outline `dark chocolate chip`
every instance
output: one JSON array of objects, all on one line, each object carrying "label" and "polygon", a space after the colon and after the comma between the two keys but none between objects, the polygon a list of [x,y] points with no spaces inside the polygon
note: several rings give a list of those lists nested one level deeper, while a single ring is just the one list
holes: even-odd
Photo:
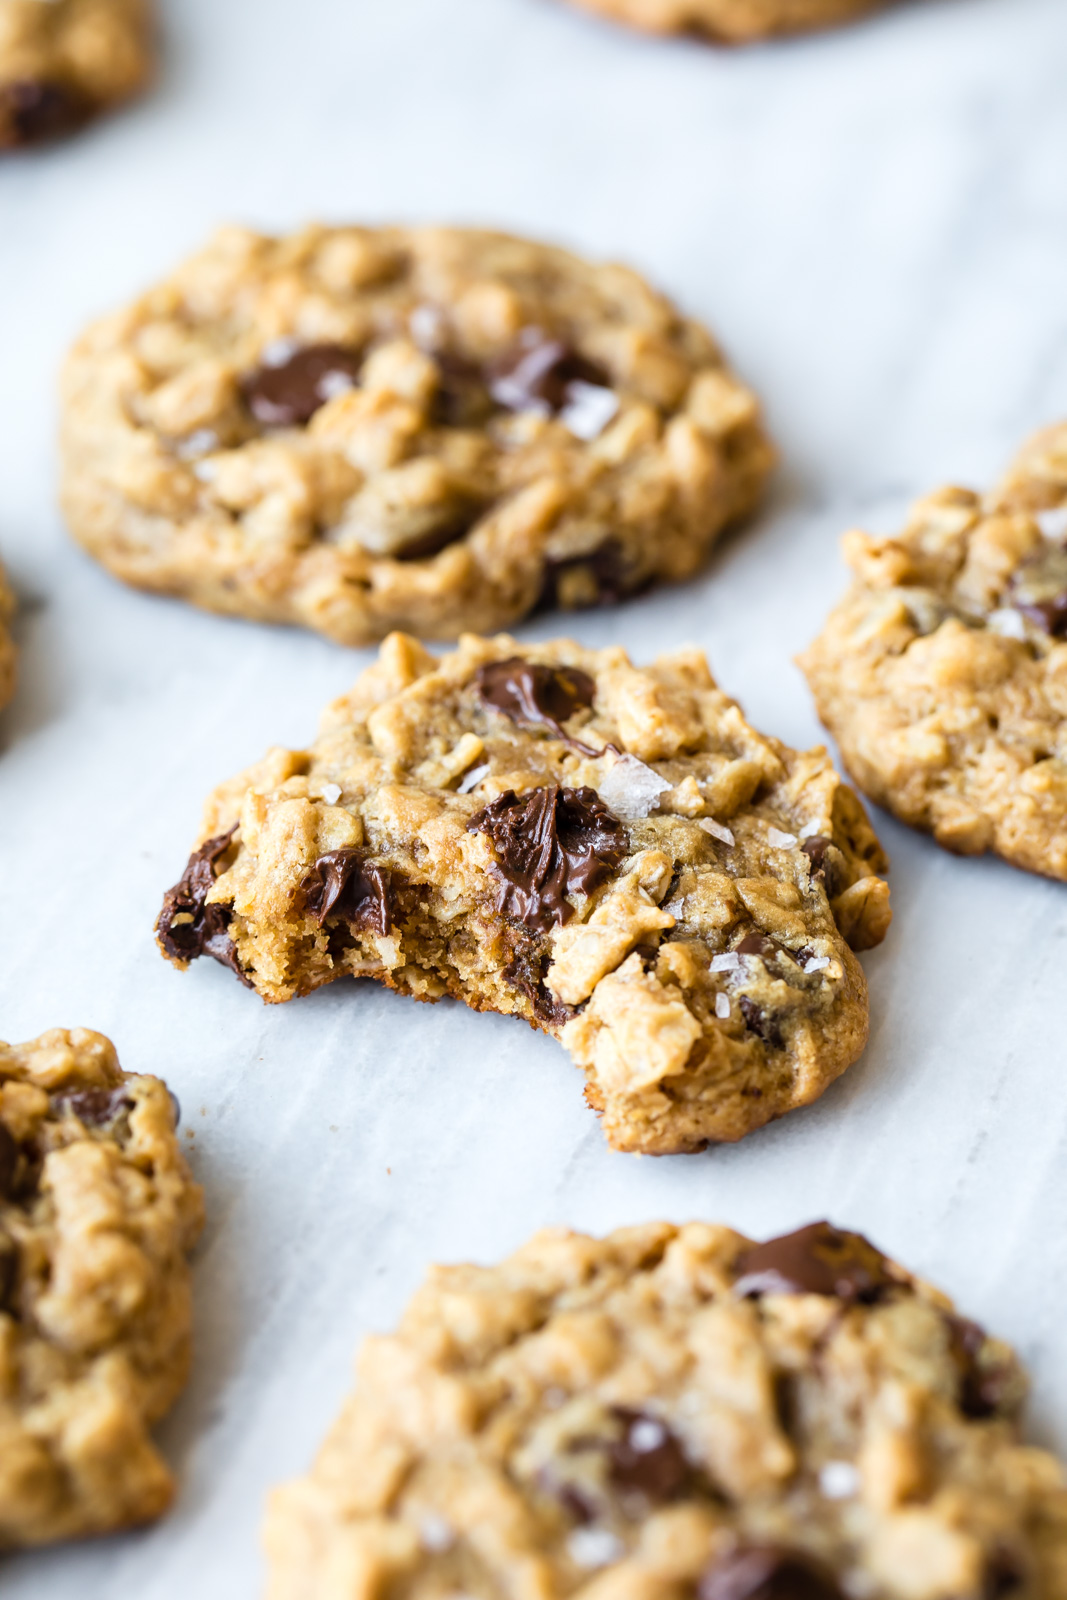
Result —
[{"label": "dark chocolate chip", "polygon": [[[561,560],[546,559],[541,593],[538,603],[538,609],[553,609],[565,603],[572,608],[614,605],[624,598],[635,595],[650,586],[651,578],[647,575],[637,576],[624,557],[623,548],[617,539],[610,538],[585,555]],[[568,581],[571,574],[581,574],[581,582],[577,584]],[[576,590],[582,598],[576,601],[569,598]]]},{"label": "dark chocolate chip", "polygon": [[675,1498],[685,1490],[692,1477],[691,1469],[679,1441],[660,1420],[638,1411],[617,1406],[613,1412],[622,1425],[621,1435],[610,1446],[610,1479],[615,1488],[627,1493],[639,1493],[654,1503],[664,1503]]},{"label": "dark chocolate chip", "polygon": [[223,905],[206,903],[207,896],[219,874],[219,862],[229,848],[237,828],[237,823],[226,833],[209,840],[191,855],[181,880],[166,893],[156,929],[160,945],[169,957],[186,963],[206,954],[228,967],[248,987],[252,986],[237,957],[236,947],[229,931],[229,911]]},{"label": "dark chocolate chip", "polygon": [[575,1015],[574,1009],[556,998],[546,986],[544,976],[547,960],[547,952],[541,951],[530,941],[524,941],[515,950],[510,960],[503,969],[502,975],[505,981],[525,994],[530,1001],[536,1020],[547,1026],[562,1026]]},{"label": "dark chocolate chip", "polygon": [[91,113],[92,107],[88,99],[72,87],[57,82],[18,80],[0,86],[0,145],[7,143],[19,148],[47,142],[73,132],[83,125]]},{"label": "dark chocolate chip", "polygon": [[62,1116],[65,1112],[75,1117],[87,1127],[102,1127],[114,1121],[124,1112],[132,1108],[133,1102],[124,1086],[118,1085],[67,1092],[60,1092],[52,1097],[53,1108]]},{"label": "dark chocolate chip", "polygon": [[389,870],[366,860],[364,852],[353,846],[327,853],[318,859],[302,885],[307,909],[322,926],[330,915],[345,920],[350,927],[367,930],[385,936],[392,930],[391,899],[392,884]]},{"label": "dark chocolate chip", "polygon": [[14,1192],[16,1173],[19,1157],[19,1145],[4,1123],[0,1122],[0,1200],[8,1200]]},{"label": "dark chocolate chip", "polygon": [[514,657],[484,665],[477,671],[474,681],[476,691],[484,704],[502,712],[519,726],[546,727],[560,737],[564,737],[561,725],[581,709],[592,707],[595,695],[595,680],[579,669],[550,666]]},{"label": "dark chocolate chip", "polygon": [[742,995],[738,1001],[747,1029],[773,1048],[782,1049],[783,1041],[778,1021],[749,996]]},{"label": "dark chocolate chip", "polygon": [[302,347],[278,365],[264,365],[245,378],[242,388],[246,401],[255,419],[265,426],[284,427],[306,424],[322,406],[339,393],[356,385],[362,365],[362,352],[339,344],[324,343]]},{"label": "dark chocolate chip", "polygon": [[603,368],[583,357],[571,347],[559,340],[549,338],[539,329],[532,328],[525,331],[516,347],[489,371],[489,392],[498,405],[515,412],[534,410],[546,414],[558,413],[568,403],[570,386],[577,382],[610,389],[612,381]]},{"label": "dark chocolate chip", "polygon": [[756,1297],[766,1294],[815,1294],[868,1305],[881,1299],[891,1287],[900,1286],[885,1256],[861,1235],[837,1229],[823,1220],[750,1249],[737,1260],[735,1292],[742,1297]]},{"label": "dark chocolate chip", "polygon": [[553,785],[535,789],[520,796],[509,790],[481,811],[468,823],[468,831],[487,833],[497,854],[493,870],[501,885],[497,900],[498,909],[537,933],[565,923],[573,913],[566,897],[571,892],[588,893],[612,873],[627,850],[627,832],[592,788],[570,789]]},{"label": "dark chocolate chip", "polygon": [[1017,1554],[1004,1548],[998,1548],[987,1557],[983,1579],[982,1600],[1001,1600],[1022,1586],[1027,1578],[1023,1562]]},{"label": "dark chocolate chip", "polygon": [[981,1420],[994,1416],[1000,1411],[1010,1392],[1014,1375],[1009,1367],[1000,1362],[982,1363],[981,1356],[988,1339],[986,1331],[976,1322],[950,1314],[946,1318],[949,1330],[950,1350],[960,1377],[958,1401],[961,1412],[970,1419]]},{"label": "dark chocolate chip", "polygon": [[1047,546],[1019,566],[1012,578],[1009,594],[1010,603],[1040,629],[1051,636],[1059,638],[1067,635],[1067,550],[1059,546]]},{"label": "dark chocolate chip", "polygon": [[485,502],[466,498],[456,509],[454,514],[420,537],[409,542],[392,554],[392,559],[403,562],[429,559],[470,532],[485,508]]},{"label": "dark chocolate chip", "polygon": [[814,835],[802,842],[801,849],[808,857],[811,864],[810,873],[812,880],[822,880],[827,894],[831,899],[835,895],[839,877],[838,866],[829,852],[836,849],[833,840],[826,836]]},{"label": "dark chocolate chip", "polygon": [[19,1254],[16,1242],[6,1232],[0,1232],[0,1312],[15,1313],[14,1298],[18,1280]]},{"label": "dark chocolate chip", "polygon": [[774,1546],[741,1546],[706,1570],[698,1586],[698,1600],[839,1600],[840,1590],[834,1577],[824,1566],[805,1553]]}]

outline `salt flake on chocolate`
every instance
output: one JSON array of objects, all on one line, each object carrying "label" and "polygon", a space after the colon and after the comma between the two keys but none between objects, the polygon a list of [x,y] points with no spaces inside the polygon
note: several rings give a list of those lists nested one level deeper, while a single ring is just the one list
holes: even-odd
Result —
[{"label": "salt flake on chocolate", "polygon": [[606,775],[598,784],[598,791],[602,799],[616,815],[625,821],[631,822],[645,818],[657,807],[661,795],[672,788],[671,783],[663,779],[651,767],[629,754],[618,756]]}]

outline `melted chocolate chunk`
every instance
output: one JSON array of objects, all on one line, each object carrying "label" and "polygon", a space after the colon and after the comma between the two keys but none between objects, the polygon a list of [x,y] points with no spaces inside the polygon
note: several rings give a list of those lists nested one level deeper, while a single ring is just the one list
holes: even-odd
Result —
[{"label": "melted chocolate chunk", "polygon": [[772,938],[755,930],[743,938],[736,947],[737,953],[758,956],[766,961],[778,957],[783,957],[798,965],[801,957],[799,953],[795,954]]},{"label": "melted chocolate chunk", "polygon": [[302,347],[279,365],[264,365],[245,378],[243,385],[245,400],[257,421],[268,427],[286,427],[306,424],[323,405],[340,393],[356,385],[362,365],[362,352],[342,345],[325,343]]},{"label": "melted chocolate chunk", "polygon": [[116,1120],[122,1113],[131,1109],[134,1103],[123,1085],[93,1088],[57,1094],[52,1099],[53,1108],[61,1115],[67,1113],[75,1117],[87,1127],[102,1127]]},{"label": "melted chocolate chunk", "polygon": [[541,330],[532,328],[525,331],[515,349],[492,368],[489,374],[489,392],[498,405],[515,412],[532,410],[547,414],[558,413],[568,403],[570,387],[575,381],[610,389],[612,380],[604,370],[561,341],[546,337]]},{"label": "melted chocolate chunk", "polygon": [[519,726],[547,727],[559,737],[565,737],[561,725],[579,710],[592,706],[595,695],[595,681],[581,670],[567,667],[556,668],[515,657],[485,665],[478,669],[474,680],[476,691],[484,704],[502,712]]},{"label": "melted chocolate chunk", "polygon": [[900,1286],[883,1255],[860,1234],[839,1230],[823,1220],[745,1251],[737,1263],[736,1293],[743,1297],[756,1297],[766,1294],[814,1294],[867,1304],[880,1300],[891,1286]]},{"label": "melted chocolate chunk", "polygon": [[1040,551],[1019,566],[1012,579],[1009,597],[1012,605],[1045,633],[1057,638],[1067,636],[1067,548],[1051,546]]},{"label": "melted chocolate chunk", "polygon": [[828,897],[833,898],[837,890],[839,875],[838,866],[830,852],[836,850],[833,840],[826,836],[814,835],[802,842],[801,849],[808,857],[811,864],[810,873],[812,880],[822,879]]},{"label": "melted chocolate chunk", "polygon": [[239,964],[234,942],[229,933],[229,912],[224,906],[206,903],[207,896],[219,874],[218,863],[230,847],[237,824],[226,833],[209,840],[191,855],[181,881],[166,893],[156,929],[160,944],[168,956],[186,963],[206,954],[227,967],[248,987],[253,986]]},{"label": "melted chocolate chunk", "polygon": [[1017,1554],[1004,1548],[996,1549],[987,1559],[983,1580],[982,1594],[983,1600],[1001,1600],[1024,1584],[1026,1577],[1025,1566]]},{"label": "melted chocolate chunk", "polygon": [[524,941],[515,951],[502,974],[507,983],[525,993],[531,1003],[535,1018],[545,1026],[562,1026],[575,1015],[575,1010],[556,998],[547,987],[544,981],[548,953],[539,950],[531,941]]},{"label": "melted chocolate chunk", "polygon": [[[609,539],[586,555],[562,560],[548,559],[545,564],[542,591],[538,602],[539,608],[551,609],[565,603],[571,606],[596,607],[612,605],[649,587],[651,577],[637,577],[625,561],[621,544],[615,539]],[[577,589],[583,596],[578,602],[568,598]],[[571,574],[581,574],[581,582],[577,585],[570,580]]]},{"label": "melted chocolate chunk", "polygon": [[323,925],[330,916],[342,918],[353,928],[366,930],[385,936],[392,930],[391,900],[392,882],[389,870],[367,861],[363,852],[356,847],[347,847],[326,854],[318,859],[302,885],[308,911]]},{"label": "melted chocolate chunk", "polygon": [[975,1420],[988,1419],[1000,1411],[1009,1393],[1013,1375],[1010,1368],[1001,1363],[982,1363],[981,1355],[989,1337],[978,1323],[949,1314],[946,1319],[948,1324],[951,1354],[959,1372],[960,1381],[958,1400],[959,1408],[964,1415]]},{"label": "melted chocolate chunk", "polygon": [[18,1279],[19,1254],[16,1242],[5,1232],[0,1231],[0,1312],[16,1314],[14,1300]]},{"label": "melted chocolate chunk", "polygon": [[43,143],[76,131],[87,119],[92,109],[88,99],[72,87],[55,82],[29,80],[19,80],[0,86],[0,144],[8,142],[18,148]]},{"label": "melted chocolate chunk", "polygon": [[778,1049],[782,1048],[783,1040],[777,1020],[755,1001],[751,997],[742,995],[739,1000],[739,1006],[747,1029],[756,1035],[772,1048]]},{"label": "melted chocolate chunk", "polygon": [[486,420],[492,409],[492,402],[481,369],[457,354],[451,352],[433,351],[433,358],[439,373],[438,384],[432,408],[432,419],[443,427],[477,427]]},{"label": "melted chocolate chunk", "polygon": [[679,1441],[661,1421],[644,1413],[617,1406],[613,1412],[622,1424],[622,1434],[610,1447],[609,1472],[612,1485],[625,1493],[638,1493],[654,1503],[663,1503],[674,1499],[686,1489],[692,1477],[691,1469]]},{"label": "melted chocolate chunk", "polygon": [[15,1189],[15,1179],[19,1156],[19,1146],[5,1124],[0,1121],[0,1200],[10,1199]]},{"label": "melted chocolate chunk", "polygon": [[570,789],[554,785],[535,789],[520,796],[509,790],[472,818],[467,831],[487,833],[498,857],[492,870],[501,882],[497,908],[537,933],[565,923],[573,913],[566,894],[590,892],[616,869],[627,848],[627,832],[592,788]]},{"label": "melted chocolate chunk", "polygon": [[742,1546],[717,1562],[704,1573],[698,1586],[698,1600],[839,1600],[840,1592],[833,1574],[805,1553],[774,1546]]}]

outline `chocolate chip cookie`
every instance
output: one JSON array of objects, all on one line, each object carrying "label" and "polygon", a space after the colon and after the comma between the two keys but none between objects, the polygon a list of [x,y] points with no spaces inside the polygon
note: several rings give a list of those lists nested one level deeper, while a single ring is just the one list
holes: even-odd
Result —
[{"label": "chocolate chip cookie", "polygon": [[855,531],[845,537],[844,554],[854,574],[853,586],[801,661],[822,719],[840,746],[845,765],[863,791],[911,825],[930,831],[945,848],[967,856],[992,851],[1028,870],[1067,880],[1067,424],[1043,432],[1028,444],[997,488],[987,496],[948,487],[918,503],[901,535],[877,539]]},{"label": "chocolate chip cookie", "polygon": [[721,43],[736,43],[823,27],[854,20],[878,8],[885,0],[575,0],[579,4],[619,21],[654,32],[695,34]]},{"label": "chocolate chip cookie", "polygon": [[420,1600],[448,1595],[568,1597],[578,1592],[621,1600],[990,1600],[1062,1600],[1067,1591],[1067,1494],[1062,1467],[1050,1454],[1020,1443],[1016,1417],[1026,1384],[1013,1352],[858,1235],[821,1223],[760,1245],[722,1226],[646,1224],[597,1239],[556,1231],[541,1234],[499,1267],[435,1267],[392,1336],[367,1339],[361,1352],[358,1383],[309,1475],[272,1495],[265,1528],[273,1600],[346,1600],[353,1594],[400,1594]]},{"label": "chocolate chip cookie", "polygon": [[177,1144],[177,1104],[158,1078],[122,1073],[111,1042],[95,1032],[54,1030],[21,1047],[0,1043],[0,1550],[101,1533],[150,1520],[165,1510],[174,1492],[171,1475],[147,1431],[173,1404],[187,1378],[190,1338],[190,1285],[187,1257],[202,1227],[202,1200]]},{"label": "chocolate chip cookie", "polygon": [[0,0],[0,151],[38,144],[71,133],[104,109],[131,96],[142,86],[152,71],[153,47],[150,9],[147,0]]},{"label": "chocolate chip cookie", "polygon": [[438,660],[410,636],[392,635],[350,693],[326,711],[318,741],[306,750],[279,750],[214,792],[200,840],[179,883],[168,892],[156,930],[162,950],[178,967],[210,955],[270,1002],[286,1001],[345,976],[367,976],[425,1001],[452,995],[476,1009],[516,1014],[559,1039],[587,1074],[587,1096],[615,1149],[663,1154],[734,1139],[817,1097],[862,1052],[868,1029],[867,992],[854,952],[880,943],[890,919],[885,857],[855,796],[840,782],[822,748],[800,753],[758,733],[714,682],[702,654],[688,650],[636,669],[621,649],[589,651],[565,640],[535,645],[466,636],[455,653]]},{"label": "chocolate chip cookie", "polygon": [[15,598],[6,577],[4,569],[0,564],[0,709],[6,706],[13,696],[16,684],[16,650],[10,627],[15,610]]},{"label": "chocolate chip cookie", "polygon": [[539,605],[572,608],[614,602],[659,578],[683,579],[698,569],[724,526],[753,508],[772,460],[755,399],[731,374],[711,336],[622,266],[590,265],[562,250],[496,234],[454,229],[312,228],[282,240],[231,228],[134,307],[93,327],[77,346],[65,374],[64,505],[74,536],[125,581],[243,617],[307,625],[348,646],[376,641],[397,626],[434,639],[507,625]]}]

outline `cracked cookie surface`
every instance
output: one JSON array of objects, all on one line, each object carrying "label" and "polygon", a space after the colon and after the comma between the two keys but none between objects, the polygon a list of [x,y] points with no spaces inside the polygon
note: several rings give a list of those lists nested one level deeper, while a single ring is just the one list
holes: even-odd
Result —
[{"label": "cracked cookie surface", "polygon": [[900,536],[877,539],[856,531],[845,536],[844,552],[855,581],[801,661],[823,722],[839,745],[846,768],[865,793],[954,852],[969,855],[992,851],[1021,868],[1065,880],[1067,871],[1067,424],[1031,439],[998,487],[986,496],[950,487],[919,502]]},{"label": "cracked cookie surface", "polygon": [[885,0],[571,0],[577,4],[614,19],[652,32],[696,34],[722,43],[736,43],[834,25],[862,17],[881,7]]},{"label": "cracked cookie surface", "polygon": [[161,1080],[121,1072],[112,1044],[96,1032],[55,1030],[21,1046],[0,1043],[0,1550],[113,1531],[156,1518],[173,1498],[173,1478],[147,1431],[170,1408],[186,1382],[190,1350],[190,1279],[187,1258],[203,1224],[201,1191],[191,1178],[175,1134],[176,1104]]},{"label": "cracked cookie surface", "polygon": [[376,641],[397,627],[434,639],[511,624],[538,605],[572,608],[614,601],[659,579],[683,579],[698,569],[724,527],[753,508],[773,459],[753,395],[732,376],[711,336],[625,267],[590,264],[551,246],[475,230],[319,228],[279,240],[232,228],[130,309],[89,329],[68,362],[65,386],[64,505],[74,535],[116,575],[135,585],[183,597],[208,608],[262,620],[303,624],[350,646]]},{"label": "cracked cookie surface", "polygon": [[16,607],[15,597],[8,582],[4,568],[0,564],[0,711],[9,703],[15,691],[17,674],[17,652],[11,632],[11,625]]},{"label": "cracked cookie surface", "polygon": [[818,1223],[761,1246],[722,1226],[645,1224],[598,1239],[555,1231],[541,1234],[501,1265],[434,1267],[392,1336],[368,1338],[361,1350],[358,1383],[309,1475],[274,1492],[265,1523],[272,1600],[347,1600],[354,1594],[386,1593],[427,1600],[460,1593],[481,1600],[506,1595],[624,1600],[920,1600],[1062,1600],[1067,1593],[1067,1498],[1061,1466],[1051,1455],[1021,1443],[1016,1420],[1026,1384],[1013,1352],[857,1235]]},{"label": "cracked cookie surface", "polygon": [[328,708],[317,742],[304,752],[280,749],[215,792],[206,809],[202,839],[157,923],[161,948],[179,966],[205,953],[224,963],[268,1001],[287,1001],[346,975],[367,976],[424,1000],[454,995],[476,1009],[514,1013],[559,1039],[586,1073],[586,1094],[616,1149],[669,1154],[734,1139],[815,1098],[861,1053],[868,1030],[867,986],[853,951],[880,943],[890,920],[884,856],[856,797],[841,783],[823,749],[798,752],[757,732],[715,684],[702,654],[688,650],[636,669],[620,648],[592,652],[566,640],[533,645],[467,635],[457,651],[438,660],[410,636],[392,635],[350,694]]},{"label": "cracked cookie surface", "polygon": [[39,144],[71,132],[113,104],[125,100],[141,88],[153,68],[153,30],[148,0],[0,0],[0,150]]}]

